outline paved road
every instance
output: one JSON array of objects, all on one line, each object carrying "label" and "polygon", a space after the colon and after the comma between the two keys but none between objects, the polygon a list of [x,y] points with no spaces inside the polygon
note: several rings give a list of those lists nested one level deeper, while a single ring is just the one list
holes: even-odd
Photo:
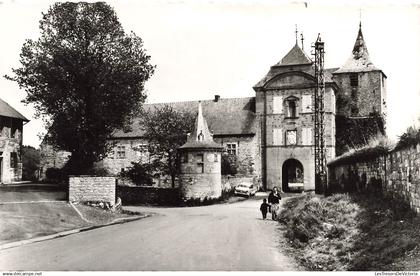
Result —
[{"label": "paved road", "polygon": [[281,236],[278,231],[279,223],[269,220],[262,220],[258,209],[260,202],[256,200],[248,200],[239,203],[188,208],[160,208],[130,207],[131,210],[156,213],[154,216],[137,221],[102,228],[56,239],[0,251],[0,270],[120,270],[124,271],[135,270],[286,270],[298,270],[296,263],[281,250]]}]

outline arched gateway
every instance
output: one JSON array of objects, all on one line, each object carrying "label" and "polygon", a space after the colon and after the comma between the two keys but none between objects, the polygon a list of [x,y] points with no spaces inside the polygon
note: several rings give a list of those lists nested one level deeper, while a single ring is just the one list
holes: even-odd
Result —
[{"label": "arched gateway", "polygon": [[302,163],[295,159],[288,159],[283,163],[282,170],[282,188],[283,192],[299,191],[304,189],[304,172]]}]

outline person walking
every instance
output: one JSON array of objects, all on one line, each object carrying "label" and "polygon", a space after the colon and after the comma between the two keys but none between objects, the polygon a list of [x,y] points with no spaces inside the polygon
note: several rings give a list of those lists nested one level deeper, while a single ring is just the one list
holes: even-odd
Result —
[{"label": "person walking", "polygon": [[272,216],[272,219],[275,220],[277,219],[279,207],[279,203],[281,199],[281,197],[277,187],[274,187],[272,191],[270,193],[268,197],[268,203],[269,203],[271,208],[270,208]]},{"label": "person walking", "polygon": [[265,199],[263,199],[263,202],[260,207],[261,214],[262,212],[263,219],[266,219],[267,214],[268,210],[271,207],[269,206],[271,205],[267,204],[267,200]]}]

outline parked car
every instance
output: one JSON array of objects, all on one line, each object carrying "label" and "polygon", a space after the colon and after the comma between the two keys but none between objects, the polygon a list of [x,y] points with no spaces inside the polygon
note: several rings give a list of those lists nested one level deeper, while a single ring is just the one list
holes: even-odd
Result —
[{"label": "parked car", "polygon": [[254,196],[258,190],[258,187],[255,185],[251,183],[244,183],[237,185],[234,189],[234,194],[237,195],[242,195],[250,197],[250,196]]}]

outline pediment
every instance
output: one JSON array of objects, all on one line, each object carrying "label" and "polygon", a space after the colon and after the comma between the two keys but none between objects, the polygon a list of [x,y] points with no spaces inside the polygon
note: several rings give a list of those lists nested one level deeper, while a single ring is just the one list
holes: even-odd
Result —
[{"label": "pediment", "polygon": [[273,88],[294,87],[307,86],[314,85],[315,83],[313,77],[307,74],[299,73],[288,73],[286,74],[281,74],[274,77],[270,80],[269,80],[265,86],[265,88]]}]

